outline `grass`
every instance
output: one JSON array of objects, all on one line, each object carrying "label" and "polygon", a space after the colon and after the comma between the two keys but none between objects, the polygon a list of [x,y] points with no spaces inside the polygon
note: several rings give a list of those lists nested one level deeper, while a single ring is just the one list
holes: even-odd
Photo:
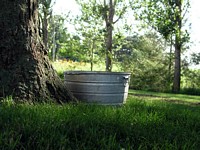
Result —
[{"label": "grass", "polygon": [[196,105],[200,105],[200,96],[189,95],[185,94],[180,94],[164,93],[152,92],[148,91],[144,91],[130,90],[130,95],[134,95],[140,97],[149,97],[149,99],[158,100],[169,101],[179,103],[192,104]]},{"label": "grass", "polygon": [[[138,94],[145,94],[140,91],[131,91],[126,104],[122,106],[104,106],[80,104],[67,104],[62,106],[54,104],[38,104],[34,105],[22,104],[13,104],[10,97],[0,104],[0,149],[30,149],[53,149],[79,149],[83,150],[98,149],[115,150],[142,149],[199,149],[200,145],[200,107],[197,105],[190,105],[178,104],[156,99],[159,95],[164,96],[160,93],[153,98],[151,95],[141,96]],[[173,98],[179,99],[181,95],[173,95]],[[166,93],[165,97],[171,97],[172,95]],[[180,100],[184,101],[184,97]],[[196,101],[195,96],[193,101]]]},{"label": "grass", "polygon": [[[37,104],[33,105],[27,104],[15,104],[12,99],[12,97],[8,97],[0,103],[0,150],[16,150],[20,149],[29,150],[33,149],[42,150],[46,149],[51,150],[92,150],[96,149],[109,150],[124,150],[139,149],[144,150],[155,149],[153,150],[162,149],[177,150],[179,149],[198,150],[200,146],[200,97],[180,94],[159,93],[155,92],[139,91],[130,90],[129,96],[126,104],[122,106],[87,105],[82,103],[74,104],[57,105],[55,104]],[[62,78],[64,70],[90,70],[88,63],[64,61],[57,62],[54,62],[53,65]],[[100,64],[94,66],[96,71],[104,70],[104,65]]]}]

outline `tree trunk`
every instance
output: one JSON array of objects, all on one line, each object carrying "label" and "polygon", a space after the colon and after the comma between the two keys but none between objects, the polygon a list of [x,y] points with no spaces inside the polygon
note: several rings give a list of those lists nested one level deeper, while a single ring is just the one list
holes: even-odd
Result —
[{"label": "tree trunk", "polygon": [[180,71],[181,73],[181,48],[180,44],[176,42],[175,47],[175,62],[174,75],[173,88],[173,92],[175,93],[179,93],[180,89],[180,84],[181,76]]},{"label": "tree trunk", "polygon": [[52,55],[52,61],[55,61],[56,59],[56,34],[55,27],[56,29],[55,24],[53,24],[53,42]]},{"label": "tree trunk", "polygon": [[76,100],[71,93],[60,79],[57,74],[52,67],[49,60],[47,55],[47,51],[44,46],[38,30],[38,4],[37,0],[0,0],[0,6],[4,9],[0,9],[0,75],[0,97],[12,96],[16,101],[27,101],[31,102],[40,101],[47,101],[47,100],[59,102],[59,103],[66,102],[73,100]]},{"label": "tree trunk", "polygon": [[176,6],[178,9],[178,11],[176,13],[176,22],[177,28],[175,38],[175,62],[174,75],[173,88],[173,92],[175,93],[179,93],[180,91],[181,72],[181,55],[182,41],[181,36],[182,20],[182,15],[181,17],[182,11],[182,0],[176,0]]},{"label": "tree trunk", "polygon": [[173,37],[171,33],[170,38],[170,46],[169,59],[168,73],[168,83],[170,88],[170,84],[172,83],[172,71],[173,57],[173,45],[174,47],[173,41]]},{"label": "tree trunk", "polygon": [[44,13],[43,24],[43,41],[46,49],[48,49],[48,25],[47,12],[46,13],[47,9],[46,11],[47,8],[43,8]]},{"label": "tree trunk", "polygon": [[112,70],[112,32],[113,30],[111,22],[110,25],[107,26],[107,30],[106,43],[106,71],[107,71],[111,72]]},{"label": "tree trunk", "polygon": [[[111,72],[112,70],[112,50],[113,34],[112,36],[113,32],[113,24],[114,24],[113,20],[115,12],[115,6],[113,2],[113,0],[109,0],[108,8],[109,7],[108,13],[109,14],[105,13],[106,31],[106,35],[105,39],[106,45],[106,71],[107,71]],[[106,1],[104,1],[104,7],[107,7]]]},{"label": "tree trunk", "polygon": [[90,65],[90,70],[93,71],[94,61],[94,53],[95,43],[95,39],[93,39],[92,41],[91,48],[90,57],[90,61],[91,67]]}]

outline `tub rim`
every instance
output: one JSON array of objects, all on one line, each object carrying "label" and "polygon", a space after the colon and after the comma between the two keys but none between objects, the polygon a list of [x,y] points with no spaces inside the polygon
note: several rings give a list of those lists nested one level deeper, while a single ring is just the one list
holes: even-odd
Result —
[{"label": "tub rim", "polygon": [[64,74],[69,75],[97,75],[95,74],[104,75],[131,75],[131,73],[129,72],[115,72],[101,71],[80,71],[76,70],[78,71],[65,71]]}]

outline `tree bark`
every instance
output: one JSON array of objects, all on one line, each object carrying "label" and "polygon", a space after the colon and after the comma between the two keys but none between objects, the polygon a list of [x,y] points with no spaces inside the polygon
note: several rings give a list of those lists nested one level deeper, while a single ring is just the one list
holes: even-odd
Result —
[{"label": "tree bark", "polygon": [[112,34],[113,30],[112,23],[109,24],[111,25],[107,25],[107,29],[106,42],[106,71],[112,72],[110,71],[112,71]]},{"label": "tree bark", "polygon": [[[112,70],[112,51],[113,35],[113,26],[114,22],[113,20],[115,12],[115,6],[113,0],[109,0],[108,9],[109,7],[108,13],[108,15],[106,11],[104,17],[105,17],[106,29],[106,34],[105,38],[106,46],[106,71],[107,71],[111,72]],[[106,7],[106,1],[104,1],[104,7]]]},{"label": "tree bark", "polygon": [[44,14],[43,23],[43,41],[46,48],[47,50],[48,48],[48,23],[47,14],[48,16],[47,12],[47,8],[44,6],[43,5],[44,9],[43,7]]},{"label": "tree bark", "polygon": [[179,93],[180,89],[181,72],[181,46],[178,41],[177,43],[176,41],[175,48],[175,62],[174,75],[173,88],[173,92],[175,93]]},{"label": "tree bark", "polygon": [[0,75],[0,97],[12,96],[15,101],[27,101],[31,102],[42,101],[53,101],[61,103],[63,102],[74,101],[76,100],[71,93],[58,76],[56,72],[50,63],[49,59],[47,55],[47,50],[43,44],[42,39],[39,35],[38,24],[38,4],[37,0],[0,0],[0,6],[4,9],[0,9]]},{"label": "tree bark", "polygon": [[175,93],[179,93],[180,91],[181,72],[181,56],[182,40],[181,36],[182,20],[182,0],[176,0],[175,3],[176,1],[176,6],[178,9],[176,13],[176,24],[177,28],[175,38],[175,62],[174,75],[173,88],[173,92]]},{"label": "tree bark", "polygon": [[168,78],[167,76],[168,82],[168,86],[170,89],[170,86],[173,81],[172,78],[173,80],[172,75],[173,77],[172,72],[173,59],[174,55],[173,48],[174,47],[173,40],[173,36],[174,35],[170,34],[170,49],[169,56],[169,60],[168,64],[169,62],[168,71]]}]

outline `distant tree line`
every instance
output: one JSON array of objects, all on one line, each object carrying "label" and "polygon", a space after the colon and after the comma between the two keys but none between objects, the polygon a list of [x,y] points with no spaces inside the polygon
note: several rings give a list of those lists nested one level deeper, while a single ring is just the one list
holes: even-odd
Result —
[{"label": "distant tree line", "polygon": [[[49,51],[49,56],[53,61],[60,58],[65,58],[77,61],[83,61],[91,63],[91,70],[93,70],[93,64],[99,62],[105,62],[105,70],[111,71],[113,63],[115,64],[119,64],[122,71],[130,71],[132,75],[131,87],[135,89],[142,89],[160,91],[167,91],[180,92],[181,88],[190,88],[189,83],[194,88],[199,88],[198,84],[193,85],[187,80],[198,79],[196,71],[192,71],[188,68],[189,64],[181,56],[183,55],[187,48],[190,38],[188,31],[183,28],[187,19],[186,15],[189,11],[190,5],[189,0],[184,1],[180,0],[146,0],[122,1],[112,0],[96,1],[98,0],[84,1],[76,0],[81,9],[81,15],[74,17],[69,13],[66,15],[52,15],[52,4],[51,0],[43,0],[41,3],[40,11],[42,18],[42,32],[44,42]],[[127,22],[127,14],[129,18],[132,13],[132,18],[141,22],[140,28],[146,32],[145,34],[140,34],[132,32],[132,29],[136,29],[137,27]],[[75,25],[76,33],[71,33],[65,24]],[[198,55],[194,54],[192,60],[199,62]],[[128,31],[129,35],[125,35]]]}]

